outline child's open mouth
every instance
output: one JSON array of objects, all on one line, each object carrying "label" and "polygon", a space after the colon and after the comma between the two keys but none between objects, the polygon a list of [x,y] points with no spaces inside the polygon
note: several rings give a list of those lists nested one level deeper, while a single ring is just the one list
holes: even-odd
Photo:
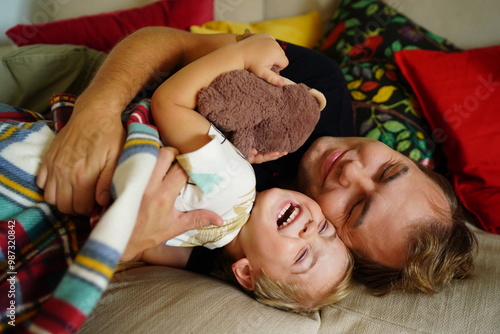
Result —
[{"label": "child's open mouth", "polygon": [[285,205],[282,209],[278,215],[277,220],[277,225],[279,230],[284,228],[293,222],[298,215],[299,215],[301,211],[301,207],[298,205],[290,202]]}]

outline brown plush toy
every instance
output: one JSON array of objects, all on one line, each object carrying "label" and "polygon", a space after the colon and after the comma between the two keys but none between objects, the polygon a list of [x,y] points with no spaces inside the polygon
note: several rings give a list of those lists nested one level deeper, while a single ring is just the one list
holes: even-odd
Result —
[{"label": "brown plush toy", "polygon": [[240,151],[247,158],[252,148],[256,148],[259,153],[278,152],[292,152],[301,147],[312,132],[326,103],[326,99],[322,93],[303,84],[296,84],[286,79],[287,83],[282,88],[268,83],[247,70],[237,70],[221,74],[207,87],[200,90],[197,97],[197,110],[216,126]]}]

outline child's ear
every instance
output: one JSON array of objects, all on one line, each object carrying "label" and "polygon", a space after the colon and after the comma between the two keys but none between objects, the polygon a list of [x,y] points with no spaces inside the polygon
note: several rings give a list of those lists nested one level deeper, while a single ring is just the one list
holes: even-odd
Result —
[{"label": "child's ear", "polygon": [[254,272],[247,258],[242,258],[232,264],[232,269],[235,276],[240,285],[249,290],[254,290],[254,282],[255,284],[254,277]]}]

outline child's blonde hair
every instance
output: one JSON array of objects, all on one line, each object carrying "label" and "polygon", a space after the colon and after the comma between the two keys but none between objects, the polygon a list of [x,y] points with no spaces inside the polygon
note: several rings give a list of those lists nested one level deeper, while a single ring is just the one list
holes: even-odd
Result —
[{"label": "child's blonde hair", "polygon": [[[353,256],[348,251],[348,264],[345,272],[339,283],[335,285],[320,298],[313,298],[306,290],[306,284],[292,284],[281,281],[277,281],[271,278],[263,271],[256,276],[254,290],[249,290],[241,286],[236,279],[232,270],[232,265],[235,261],[228,253],[223,250],[217,262],[216,268],[213,274],[216,276],[239,286],[250,296],[263,304],[277,308],[282,310],[305,314],[314,312],[325,306],[338,302],[348,295],[352,287],[352,282],[351,278],[353,270],[354,264]],[[306,300],[314,300],[314,303],[307,303]]]}]

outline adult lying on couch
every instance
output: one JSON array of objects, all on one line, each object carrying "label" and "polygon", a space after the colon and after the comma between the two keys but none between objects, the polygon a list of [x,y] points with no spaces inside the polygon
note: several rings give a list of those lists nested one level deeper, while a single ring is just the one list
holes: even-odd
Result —
[{"label": "adult lying on couch", "polygon": [[[361,279],[377,293],[385,293],[394,288],[400,288],[406,291],[436,292],[440,286],[456,278],[467,278],[472,268],[472,252],[475,242],[472,232],[467,228],[464,210],[454,195],[451,186],[434,172],[423,170],[408,158],[378,142],[364,138],[334,138],[350,136],[350,104],[342,74],[331,60],[315,52],[288,44],[284,47],[291,65],[281,73],[296,82],[303,82],[325,94],[328,102],[318,127],[301,151],[279,160],[273,167],[285,172],[290,164],[297,166],[301,156],[312,143],[302,159],[298,187],[319,202],[327,217],[339,230],[339,234],[367,265],[358,266]],[[46,189],[45,198],[63,211],[83,209],[86,213],[92,208],[94,194],[99,195],[106,192],[108,171],[116,159],[116,148],[121,139],[113,133],[106,148],[101,145],[88,145],[90,149],[63,178],[57,174],[60,163],[66,160],[67,147],[76,147],[88,127],[100,128],[97,115],[102,115],[101,111],[92,109],[92,103],[108,107],[102,100],[112,104],[105,112],[118,129],[121,111],[155,72],[169,72],[221,46],[234,41],[234,35],[213,35],[201,36],[167,28],[148,28],[131,35],[114,49],[90,86],[77,101],[73,118],[55,140],[43,163],[38,180],[39,186]],[[330,76],[310,84],[307,79],[313,77],[315,72],[323,74],[328,70]],[[280,184],[292,181],[285,173],[272,181]],[[78,184],[79,174],[85,174],[86,182]],[[93,165],[92,172],[82,169],[85,164]],[[257,170],[258,177],[267,171]],[[145,53],[149,59],[141,59]],[[378,274],[374,280],[374,269]],[[105,202],[97,196],[101,204]]]}]

